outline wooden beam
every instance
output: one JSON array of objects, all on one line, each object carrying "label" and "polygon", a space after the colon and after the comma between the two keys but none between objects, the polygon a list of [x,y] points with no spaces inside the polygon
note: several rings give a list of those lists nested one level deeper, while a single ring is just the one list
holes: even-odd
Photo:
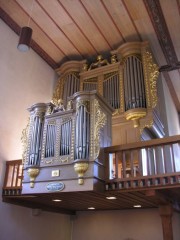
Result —
[{"label": "wooden beam", "polygon": [[172,221],[173,209],[171,205],[160,205],[159,208],[159,213],[161,217],[163,232],[163,240],[173,240],[173,236]]},{"label": "wooden beam", "polygon": [[171,198],[170,198],[166,195],[159,192],[160,191],[153,189],[149,189],[151,190],[147,190],[145,194],[147,196],[151,198],[155,198],[157,200],[157,204],[160,204],[158,205],[163,204],[161,205],[165,204],[165,205],[170,203],[172,200]]}]

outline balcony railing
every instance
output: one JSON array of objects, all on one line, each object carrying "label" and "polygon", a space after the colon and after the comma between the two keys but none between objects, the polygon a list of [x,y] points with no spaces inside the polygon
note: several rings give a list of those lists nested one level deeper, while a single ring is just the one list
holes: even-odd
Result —
[{"label": "balcony railing", "polygon": [[107,167],[106,174],[107,178],[106,185],[106,190],[129,189],[131,188],[134,189],[138,187],[143,188],[159,188],[171,185],[171,187],[180,184],[180,135],[175,136],[161,139],[156,139],[148,141],[117,146],[109,147],[105,148],[106,157],[106,161],[109,163]]},{"label": "balcony railing", "polygon": [[15,160],[11,161],[7,161],[6,164],[6,170],[4,182],[3,191],[3,195],[19,195],[21,194],[22,186],[23,171],[22,160]]},{"label": "balcony railing", "polygon": [[[106,170],[106,190],[131,190],[139,188],[143,189],[156,188],[170,188],[180,186],[180,135],[171,137],[142,142],[110,147],[105,148],[105,153],[107,165]],[[6,166],[6,171],[3,190],[3,195],[20,195],[22,190],[23,168],[21,160],[16,160],[12,161],[7,161]]]}]

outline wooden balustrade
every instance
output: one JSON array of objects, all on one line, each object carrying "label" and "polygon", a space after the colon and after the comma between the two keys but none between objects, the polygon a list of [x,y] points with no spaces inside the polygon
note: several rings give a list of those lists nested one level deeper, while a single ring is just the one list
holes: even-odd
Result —
[{"label": "wooden balustrade", "polygon": [[7,161],[6,164],[6,170],[4,182],[3,191],[3,195],[17,195],[21,194],[22,184],[23,173],[23,169],[22,160],[14,160],[12,161]]},{"label": "wooden balustrade", "polygon": [[105,148],[106,161],[109,163],[106,169],[106,174],[107,180],[106,189],[122,189],[142,187],[156,187],[172,185],[176,185],[180,183],[180,135],[175,136],[161,139],[153,139],[153,140],[135,143],[118,146],[109,147]]},{"label": "wooden balustrade", "polygon": [[[114,146],[105,148],[106,168],[106,190],[131,190],[139,188],[148,188],[170,188],[178,186],[180,183],[180,135],[175,136],[161,139],[156,139],[149,141],[135,143],[117,146]],[[7,161],[6,166],[6,171],[3,190],[3,195],[17,195],[21,194],[22,186],[23,171],[22,160],[16,160],[14,161]]]}]

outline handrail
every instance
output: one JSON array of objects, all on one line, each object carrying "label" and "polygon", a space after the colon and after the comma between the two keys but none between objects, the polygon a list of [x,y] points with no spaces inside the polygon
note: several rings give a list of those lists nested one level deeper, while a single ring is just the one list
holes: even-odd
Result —
[{"label": "handrail", "polygon": [[145,141],[133,143],[119,145],[107,147],[105,149],[105,153],[113,153],[124,150],[137,149],[145,147],[150,147],[163,145],[172,144],[180,142],[180,135],[174,135],[176,136],[172,136],[164,138],[156,139]]},{"label": "handrail", "polygon": [[[175,175],[180,174],[180,135],[175,135],[177,136],[168,137],[161,139],[157,139],[135,143],[126,144],[117,146],[108,147],[104,149],[105,153],[106,166],[106,183],[111,185],[111,183],[119,184],[125,186],[124,182],[132,181],[135,186],[145,185],[151,186],[161,182],[163,185],[175,182],[179,184],[179,178],[175,177],[176,181],[166,177],[169,173],[171,176]],[[148,183],[142,179],[149,178]],[[155,182],[154,182],[153,178],[157,178]]]},{"label": "handrail", "polygon": [[6,164],[6,170],[3,189],[3,194],[6,195],[16,195],[21,193],[22,186],[23,172],[22,160],[14,160],[10,161],[7,161]]}]

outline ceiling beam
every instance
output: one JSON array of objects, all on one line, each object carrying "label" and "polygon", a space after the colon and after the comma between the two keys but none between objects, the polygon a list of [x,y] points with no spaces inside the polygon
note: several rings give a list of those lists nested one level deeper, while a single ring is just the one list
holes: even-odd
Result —
[{"label": "ceiling beam", "polygon": [[160,67],[160,71],[169,71],[174,70],[180,68],[180,62],[178,62],[178,60],[173,44],[163,13],[159,0],[143,0],[150,18],[155,31],[161,47],[167,62],[167,65]]}]

